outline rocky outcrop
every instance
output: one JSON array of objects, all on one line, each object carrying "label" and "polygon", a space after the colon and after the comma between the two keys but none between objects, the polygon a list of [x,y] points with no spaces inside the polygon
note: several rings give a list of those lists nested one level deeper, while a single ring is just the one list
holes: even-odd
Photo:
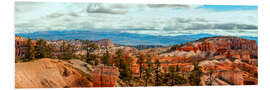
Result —
[{"label": "rocky outcrop", "polygon": [[230,83],[232,85],[244,85],[244,80],[243,75],[244,73],[240,71],[222,71],[224,72],[219,72],[219,76],[218,74],[219,79],[223,80]]},{"label": "rocky outcrop", "polygon": [[219,36],[215,37],[211,37],[200,39],[196,41],[189,43],[176,47],[175,51],[180,51],[189,52],[191,51],[196,53],[199,52],[211,52],[215,56],[221,55],[230,58],[234,57],[245,59],[245,60],[250,61],[249,59],[253,59],[252,58],[256,59],[258,55],[258,47],[255,40],[250,40],[236,37],[230,36]]},{"label": "rocky outcrop", "polygon": [[[191,51],[191,48],[189,47],[197,48],[201,51],[211,51],[215,50],[214,51],[220,48],[224,48],[234,50],[257,50],[257,45],[255,40],[250,40],[236,37],[230,36],[219,36],[215,37],[211,37],[200,39],[196,41],[182,45],[183,46],[177,48],[190,48]],[[193,50],[195,50],[194,48]]]},{"label": "rocky outcrop", "polygon": [[92,66],[86,63],[79,60],[70,60],[66,61],[43,58],[45,59],[40,59],[35,61],[23,63],[16,63],[15,83],[15,87],[18,88],[53,88],[74,87],[112,87],[116,86],[119,72],[118,73],[118,68],[110,66],[99,65],[97,66]]},{"label": "rocky outcrop", "polygon": [[203,42],[203,43],[197,45],[197,47],[198,47],[200,51],[213,51],[214,50],[213,45],[213,44],[206,41],[207,42]]},{"label": "rocky outcrop", "polygon": [[192,51],[196,52],[200,49],[198,47],[188,46],[184,47],[176,48],[176,50],[181,51],[189,52]]},{"label": "rocky outcrop", "polygon": [[[22,58],[28,54],[27,48],[28,50],[27,43],[27,39],[24,38],[19,36],[15,36],[15,57],[18,58]],[[37,43],[38,42],[33,40],[32,42],[34,45],[35,47]]]},{"label": "rocky outcrop", "polygon": [[201,52],[209,51],[213,51],[214,50],[213,45],[213,44],[206,41],[207,42],[205,42],[198,44],[195,45],[191,44],[186,44],[185,46],[181,47],[177,47],[176,50],[181,51],[186,51],[187,52],[192,51],[196,53],[198,51],[203,51]]},{"label": "rocky outcrop", "polygon": [[96,41],[97,44],[101,46],[108,47],[114,47],[115,46],[113,42],[109,39],[104,39]]},{"label": "rocky outcrop", "polygon": [[118,70],[119,69],[111,66],[108,66],[100,65],[95,67],[94,66],[94,70],[91,74],[91,75],[93,79],[94,87],[112,87],[116,86],[117,81],[119,73]]},{"label": "rocky outcrop", "polygon": [[73,87],[92,87],[93,85],[91,81],[89,81],[87,77],[81,72],[70,66],[60,61],[58,61],[51,59],[43,58],[45,59],[41,59],[34,61],[23,63],[16,63],[15,68],[15,87],[18,88],[54,88]]}]

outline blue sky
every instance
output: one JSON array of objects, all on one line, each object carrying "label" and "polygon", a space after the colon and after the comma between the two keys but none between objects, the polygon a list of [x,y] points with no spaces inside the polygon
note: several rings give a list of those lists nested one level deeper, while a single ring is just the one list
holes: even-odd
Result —
[{"label": "blue sky", "polygon": [[210,9],[218,11],[226,11],[241,10],[257,10],[258,9],[257,6],[248,6],[234,5],[204,5],[198,8]]},{"label": "blue sky", "polygon": [[171,36],[183,35],[202,34],[222,35],[243,36],[248,36],[257,37],[257,6],[249,6],[215,5],[200,5],[160,4],[118,4],[96,3],[54,3],[20,2],[16,2],[15,7],[15,25],[16,33],[26,33],[40,31],[67,30],[81,30],[104,31],[113,31],[129,33],[144,34],[152,35]]}]

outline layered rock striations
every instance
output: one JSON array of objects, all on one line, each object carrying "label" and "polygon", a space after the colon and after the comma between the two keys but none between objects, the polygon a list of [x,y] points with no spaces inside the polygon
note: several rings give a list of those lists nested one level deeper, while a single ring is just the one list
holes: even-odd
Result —
[{"label": "layered rock striations", "polygon": [[35,61],[23,63],[16,63],[15,70],[15,87],[18,88],[55,88],[74,87],[92,87],[93,85],[94,84],[90,81],[83,75],[77,70],[71,67],[67,66],[63,63],[61,62],[55,61],[51,59],[43,58],[45,59],[42,59]]},{"label": "layered rock striations", "polygon": [[222,55],[226,55],[228,57],[237,56],[237,55],[241,56],[239,58],[251,59],[250,58],[250,57],[255,58],[257,57],[258,49],[257,45],[255,40],[251,40],[245,39],[240,38],[231,36],[218,36],[216,37],[212,37],[200,39],[194,42],[188,43],[178,47],[176,47],[176,50],[181,51],[189,52],[191,51],[196,53],[199,52],[210,52],[214,54],[214,56]]},{"label": "layered rock striations", "polygon": [[[185,44],[172,47],[169,52],[163,53],[156,57],[157,59],[167,63],[164,64],[163,67],[167,67],[171,65],[185,67],[185,68],[190,67],[184,71],[188,72],[192,70],[192,62],[199,62],[202,70],[204,74],[207,74],[204,78],[208,77],[205,80],[209,80],[211,74],[213,74],[212,79],[211,85],[257,85],[258,59],[258,47],[256,41],[254,40],[245,39],[231,36],[219,36],[213,37],[204,38]],[[206,83],[203,79],[202,83]]]}]

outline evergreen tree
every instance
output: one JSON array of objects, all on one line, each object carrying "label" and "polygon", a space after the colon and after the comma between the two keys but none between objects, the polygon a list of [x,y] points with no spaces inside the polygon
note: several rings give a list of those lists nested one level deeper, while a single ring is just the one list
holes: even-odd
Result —
[{"label": "evergreen tree", "polygon": [[176,66],[176,72],[179,73],[180,72],[180,68],[178,64]]},{"label": "evergreen tree", "polygon": [[47,58],[49,55],[48,50],[48,46],[45,40],[41,39],[40,39],[37,44],[37,52],[36,57],[39,58]]},{"label": "evergreen tree", "polygon": [[174,84],[177,85],[181,85],[187,83],[187,81],[184,77],[179,74],[176,74],[174,81]]},{"label": "evergreen tree", "polygon": [[98,65],[99,63],[98,58],[101,58],[97,55],[93,54],[89,54],[86,59],[88,64],[94,65]]},{"label": "evergreen tree", "polygon": [[119,67],[120,66],[120,62],[122,58],[123,60],[123,50],[122,49],[118,49],[116,52],[116,56],[114,60],[114,63],[116,67]]},{"label": "evergreen tree", "polygon": [[189,78],[189,82],[191,85],[195,85],[196,86],[200,85],[200,80],[201,82],[200,78],[202,74],[202,72],[200,68],[202,67],[198,66],[198,62],[194,62],[193,65],[194,65],[194,69],[192,70],[190,75]]},{"label": "evergreen tree", "polygon": [[147,62],[146,63],[151,72],[152,72],[152,66],[153,68],[152,61],[152,57],[149,55],[147,55]]},{"label": "evergreen tree", "polygon": [[169,80],[171,81],[170,84],[171,86],[175,85],[175,66],[171,65],[170,67],[169,65],[169,76],[170,74]]},{"label": "evergreen tree", "polygon": [[107,52],[103,54],[102,61],[103,64],[108,66],[112,66],[111,63],[111,56],[108,50],[105,51]]},{"label": "evergreen tree", "polygon": [[129,68],[128,73],[129,73],[128,75],[128,79],[129,85],[132,79],[133,81],[133,73],[132,66],[133,68],[132,64],[133,60],[132,57],[128,56],[127,55],[127,59],[128,63],[127,61],[128,65],[128,70]]},{"label": "evergreen tree", "polygon": [[90,43],[92,42],[89,40],[84,40],[83,43],[83,45],[86,50],[86,62],[93,65],[97,65],[98,64],[98,60],[97,60],[99,57],[97,55],[93,54],[94,51],[98,49],[98,45],[94,43]]},{"label": "evergreen tree", "polygon": [[50,58],[54,57],[52,56],[53,54],[53,46],[49,44],[47,44],[46,49],[47,53],[47,57]]},{"label": "evergreen tree", "polygon": [[129,70],[128,65],[126,61],[126,59],[125,61],[122,57],[120,60],[119,66],[120,76],[121,79],[128,80],[128,77],[130,73],[128,72]]},{"label": "evergreen tree", "polygon": [[145,56],[143,54],[139,54],[137,62],[139,65],[139,70],[140,77],[141,79],[142,75],[144,68],[144,64]]},{"label": "evergreen tree", "polygon": [[128,73],[129,73],[128,75],[128,79],[129,85],[132,79],[133,81],[133,74],[134,74],[132,69],[131,65],[130,65]]},{"label": "evergreen tree", "polygon": [[177,64],[175,68],[175,66],[170,66],[169,68],[170,74],[170,78],[171,82],[170,85],[172,86],[177,85],[181,85],[186,83],[187,82],[185,78],[179,74],[180,70],[179,66]]},{"label": "evergreen tree", "polygon": [[147,67],[145,70],[145,77],[144,75],[145,79],[144,77],[145,82],[145,86],[148,86],[148,83],[151,77],[152,76],[150,67]]},{"label": "evergreen tree", "polygon": [[153,79],[151,78],[152,76],[152,57],[149,55],[147,55],[147,60],[146,65],[147,63],[147,68],[145,70],[145,86],[149,86],[148,85],[149,80]]},{"label": "evergreen tree", "polygon": [[35,48],[33,43],[31,39],[29,38],[28,37],[27,43],[27,47],[28,55],[27,53],[26,57],[28,60],[32,60],[35,59]]},{"label": "evergreen tree", "polygon": [[187,83],[187,81],[182,75],[181,77],[180,70],[181,72],[179,65],[177,63],[176,67],[176,71],[177,73],[175,77],[175,84],[177,85],[181,84],[179,85]]},{"label": "evergreen tree", "polygon": [[64,41],[63,42],[61,48],[62,53],[61,58],[61,59],[68,60],[72,58],[72,49],[70,45]]},{"label": "evergreen tree", "polygon": [[125,81],[126,81],[127,84],[131,84],[130,83],[133,77],[132,74],[133,74],[132,69],[132,63],[133,59],[127,54],[125,56],[122,49],[118,49],[116,53],[116,57],[114,59],[115,66],[119,68],[120,75],[119,78]]},{"label": "evergreen tree", "polygon": [[161,84],[161,77],[160,72],[161,74],[160,68],[160,64],[159,60],[156,60],[155,63],[155,67],[156,65],[155,70],[155,86],[160,86]]},{"label": "evergreen tree", "polygon": [[117,67],[119,67],[120,77],[119,75],[120,79],[130,82],[129,81],[131,74],[130,70],[132,70],[128,67],[130,67],[127,61],[128,57],[126,58],[124,58],[123,50],[121,49],[119,49],[116,53],[117,55],[115,60],[116,62]]}]

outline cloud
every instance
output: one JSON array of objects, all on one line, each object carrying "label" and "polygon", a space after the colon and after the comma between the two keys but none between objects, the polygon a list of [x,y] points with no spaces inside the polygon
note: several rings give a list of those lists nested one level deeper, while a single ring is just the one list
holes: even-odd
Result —
[{"label": "cloud", "polygon": [[188,5],[173,4],[148,4],[147,6],[151,8],[187,8],[190,6]]},{"label": "cloud", "polygon": [[20,12],[27,12],[40,8],[37,6],[42,5],[42,3],[32,2],[15,2],[15,12],[19,13]]},{"label": "cloud", "polygon": [[[183,5],[169,4],[171,5],[163,4],[124,4],[84,3],[36,3],[32,4],[30,3],[26,3],[16,2],[15,11],[15,25],[16,33],[32,32],[37,31],[64,30],[93,30],[110,31],[115,32],[117,31],[122,32],[144,34],[155,35],[170,36],[194,34],[206,33],[209,34],[247,36],[257,36],[257,10],[235,10],[217,11],[204,8],[192,8],[197,5]],[[181,8],[181,10],[174,10],[174,8]]]},{"label": "cloud", "polygon": [[125,9],[129,8],[130,7],[126,4],[111,4],[110,8]]},{"label": "cloud", "polygon": [[58,18],[62,18],[60,17],[66,16],[79,17],[79,15],[78,14],[73,12],[67,13],[61,13],[55,12],[57,13],[53,13],[46,16],[48,18],[52,18],[53,19]]},{"label": "cloud", "polygon": [[105,5],[96,3],[94,4],[89,4],[88,9],[87,7],[87,12],[90,13],[98,13],[113,14],[124,14],[128,12],[124,10],[122,10],[116,9],[119,8],[124,8],[124,6],[112,6],[115,8],[112,8],[114,9],[105,7],[103,6]]},{"label": "cloud", "polygon": [[205,23],[206,22],[210,22],[208,20],[201,18],[176,18],[175,23],[186,23],[197,22],[201,22]]},{"label": "cloud", "polygon": [[185,31],[187,30],[181,30],[167,31],[163,30],[165,31],[149,30],[139,30],[141,31],[129,30],[122,31],[120,32],[127,33],[144,34],[158,36],[171,36],[186,35],[203,34],[217,35],[234,36],[244,36],[257,37],[257,30],[228,30],[212,29],[208,29],[204,30],[191,30]]},{"label": "cloud", "polygon": [[240,29],[249,30],[252,29],[250,30],[258,29],[257,26],[253,25],[241,24],[229,23],[225,23],[223,24],[193,24],[190,26],[184,29],[187,30],[197,30],[210,29],[214,29],[229,30],[240,30],[238,29],[242,30]]},{"label": "cloud", "polygon": [[244,30],[248,30],[252,29],[250,30],[258,29],[257,25],[247,24],[241,24],[240,22],[240,24],[236,22],[228,22],[230,23],[226,22],[224,24],[224,22],[209,20],[202,18],[176,18],[173,23],[175,24],[171,25],[170,25],[166,28],[164,29],[172,30],[170,29],[175,30],[175,29],[192,30],[199,30],[212,29],[229,30],[237,30],[241,29]]},{"label": "cloud", "polygon": [[57,18],[65,15],[66,14],[58,13],[54,13],[47,16],[49,18]]}]

